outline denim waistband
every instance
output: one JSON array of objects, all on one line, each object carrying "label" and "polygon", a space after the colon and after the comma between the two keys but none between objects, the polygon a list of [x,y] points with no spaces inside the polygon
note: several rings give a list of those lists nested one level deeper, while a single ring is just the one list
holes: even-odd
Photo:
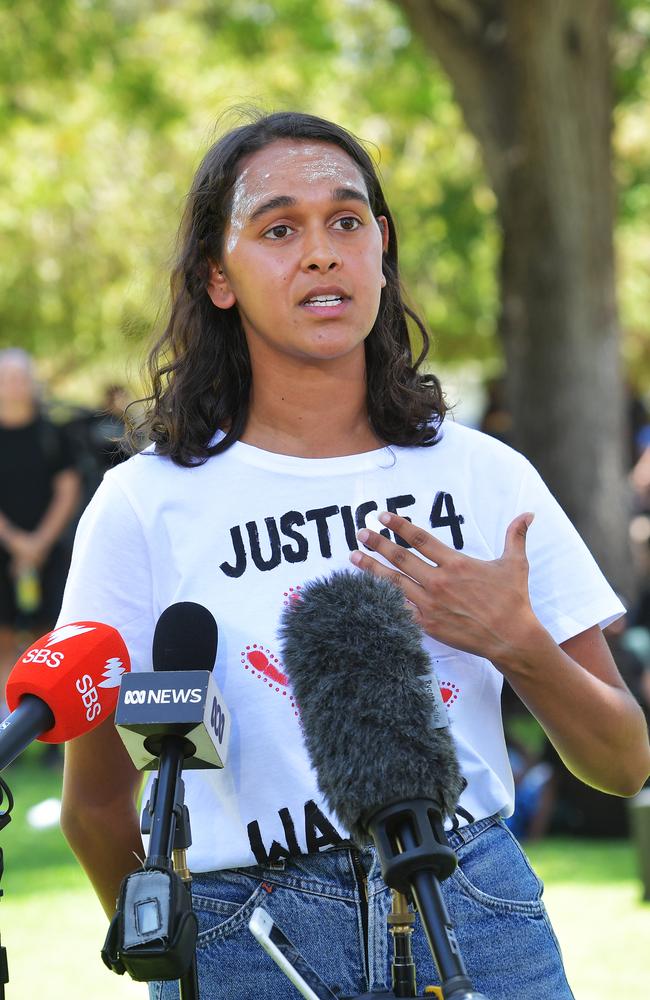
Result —
[{"label": "denim waistband", "polygon": [[[256,866],[234,869],[237,873],[259,879],[266,883],[280,884],[307,891],[318,886],[318,891],[328,893],[328,889],[347,895],[345,884],[350,881],[350,892],[355,892],[356,880],[349,858],[349,852],[355,846],[349,841],[322,853],[296,856],[269,866]],[[481,819],[447,834],[448,845],[455,851],[472,841],[487,829],[501,823],[500,816],[495,815]],[[365,871],[369,886],[373,883],[381,883],[372,890],[383,888],[379,860],[373,847],[358,849],[359,859]]]},{"label": "denim waistband", "polygon": [[480,834],[490,827],[501,824],[502,820],[500,814],[496,814],[491,816],[483,818],[446,834],[449,846],[455,851],[464,845],[469,843],[473,840]]}]

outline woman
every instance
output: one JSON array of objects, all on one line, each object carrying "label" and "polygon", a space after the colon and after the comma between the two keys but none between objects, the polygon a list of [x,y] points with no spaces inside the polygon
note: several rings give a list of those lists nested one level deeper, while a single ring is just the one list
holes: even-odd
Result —
[{"label": "woman", "polygon": [[[575,533],[526,460],[503,445],[448,421],[439,382],[418,372],[409,348],[406,315],[412,317],[428,347],[426,331],[401,302],[395,229],[371,161],[359,143],[337,125],[303,114],[270,115],[227,134],[209,151],[196,175],[183,222],[168,327],[151,355],[150,450],[109,473],[80,525],[61,620],[99,619],[117,627],[129,645],[134,669],[151,668],[151,636],[159,614],[174,601],[195,600],[211,609],[220,628],[216,675],[235,722],[226,770],[185,773],[193,839],[189,857],[200,929],[199,969],[202,1000],[292,996],[290,986],[247,932],[247,919],[261,900],[333,991],[343,997],[387,986],[387,898],[372,851],[355,851],[322,800],[305,756],[298,713],[279,659],[276,629],[283,605],[298,597],[304,581],[350,564],[396,581],[415,609],[444,694],[466,784],[449,839],[461,859],[458,873],[443,885],[474,985],[493,999],[571,997],[542,902],[540,884],[499,817],[512,809],[512,782],[500,721],[499,694],[504,674],[538,717],[568,764],[586,780],[623,796],[635,793],[650,768],[645,723],[618,675],[598,627],[620,615],[620,606]],[[139,780],[110,724],[68,746],[64,791],[63,828],[110,916],[122,878],[143,854],[134,799]],[[421,985],[438,981],[420,928],[414,946]],[[151,985],[152,998],[177,996],[176,984]]]}]

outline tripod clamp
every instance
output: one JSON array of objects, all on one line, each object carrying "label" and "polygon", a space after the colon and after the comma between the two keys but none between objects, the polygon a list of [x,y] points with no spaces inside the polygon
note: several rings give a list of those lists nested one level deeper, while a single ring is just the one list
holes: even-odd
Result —
[{"label": "tripod clamp", "polygon": [[[413,877],[417,872],[430,871],[440,882],[452,875],[457,866],[457,859],[453,850],[448,846],[440,814],[431,801],[418,799],[387,806],[374,815],[368,825],[380,859],[383,881],[391,888],[412,899],[411,886]],[[399,838],[405,824],[409,825],[413,833],[414,845],[406,850]]]},{"label": "tripod clamp", "polygon": [[401,893],[415,903],[442,983],[441,993],[445,1000],[486,1000],[474,990],[463,963],[458,941],[441,893],[439,883],[454,873],[457,866],[457,857],[448,845],[444,831],[441,814],[436,804],[432,800],[416,799],[390,805],[380,810],[369,819],[368,826],[380,859],[383,880],[392,889]]},{"label": "tripod clamp", "polygon": [[[154,780],[142,823],[142,833],[151,834],[150,852],[142,870],[131,873],[122,882],[116,908],[101,955],[105,965],[119,975],[126,973],[135,981],[181,980],[189,975],[190,980],[184,992],[189,996],[198,994],[192,967],[195,962],[195,948],[199,924],[192,909],[189,879],[185,881],[173,867],[170,856],[173,850],[174,858],[183,858],[191,842],[189,813],[184,801],[184,784],[179,771],[173,789],[160,786],[160,777]],[[166,814],[170,822],[160,837],[155,835],[156,811],[160,812],[161,799],[170,801]]]},{"label": "tripod clamp", "polygon": [[[12,793],[9,787],[4,780],[0,776],[0,805],[6,798],[6,804],[0,811],[0,831],[11,822],[11,812],[14,805],[14,801]],[[5,985],[9,982],[7,955],[6,948],[0,944],[0,1000],[5,1000]],[[2,848],[0,848],[0,881],[4,872],[4,858]],[[5,893],[0,888],[0,898]]]}]

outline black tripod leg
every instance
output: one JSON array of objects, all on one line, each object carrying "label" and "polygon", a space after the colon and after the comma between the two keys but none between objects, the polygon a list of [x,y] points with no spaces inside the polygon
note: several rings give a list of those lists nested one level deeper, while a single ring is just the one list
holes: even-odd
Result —
[{"label": "black tripod leg", "polygon": [[[191,875],[187,867],[186,850],[191,844],[191,837],[189,823],[189,812],[185,806],[181,812],[176,831],[173,854],[174,862],[174,868],[182,879],[192,908],[192,882]],[[199,994],[196,949],[195,943],[192,956],[191,964],[179,982],[179,988],[180,1000],[200,1000]]]},{"label": "black tripod leg", "polygon": [[188,970],[179,982],[180,1000],[199,1000],[199,993],[196,954],[194,954],[190,968]]},{"label": "black tripod leg", "polygon": [[5,1000],[5,986],[9,981],[7,957],[6,948],[0,944],[0,1000]]}]

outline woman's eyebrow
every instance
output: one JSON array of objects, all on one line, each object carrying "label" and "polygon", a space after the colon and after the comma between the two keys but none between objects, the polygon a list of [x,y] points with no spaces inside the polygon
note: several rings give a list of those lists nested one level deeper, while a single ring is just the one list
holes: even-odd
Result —
[{"label": "woman's eyebrow", "polygon": [[279,195],[264,202],[254,209],[250,215],[248,221],[252,222],[265,213],[280,207],[293,206],[297,204],[297,199],[291,196],[285,195]]},{"label": "woman's eyebrow", "polygon": [[357,189],[350,187],[338,187],[332,191],[332,199],[335,201],[339,201],[356,200],[362,202],[366,207],[370,208],[369,200],[367,196]]},{"label": "woman's eyebrow", "polygon": [[[264,214],[277,208],[295,206],[298,200],[292,196],[286,195],[278,195],[264,202],[255,208],[250,215],[248,221],[251,223]],[[368,197],[356,188],[348,187],[338,187],[331,191],[332,200],[337,202],[351,200],[361,201],[366,207],[370,207]]]}]

